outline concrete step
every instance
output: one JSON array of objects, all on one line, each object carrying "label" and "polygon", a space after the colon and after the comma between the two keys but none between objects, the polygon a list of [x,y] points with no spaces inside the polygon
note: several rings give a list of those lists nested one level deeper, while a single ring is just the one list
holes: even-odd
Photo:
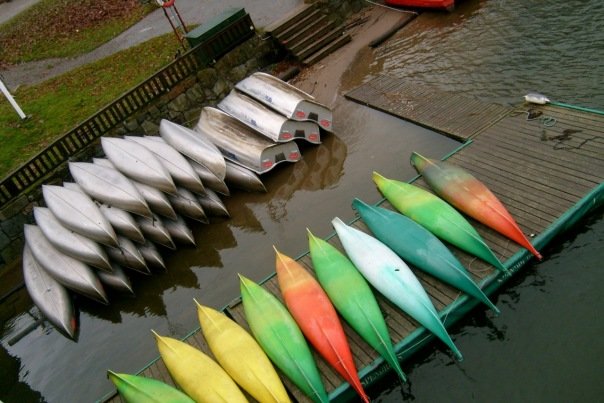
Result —
[{"label": "concrete step", "polygon": [[294,35],[283,41],[280,42],[289,49],[291,50],[292,48],[309,37],[313,37],[317,38],[316,32],[320,27],[331,24],[331,22],[327,16],[322,15],[316,19],[309,21],[309,24],[300,28]]},{"label": "concrete step", "polygon": [[295,24],[307,16],[318,8],[316,3],[312,3],[310,4],[303,4],[293,10],[282,18],[275,22],[265,27],[265,31],[272,36],[275,37]]},{"label": "concrete step", "polygon": [[343,28],[341,26],[333,29],[327,33],[322,35],[317,38],[310,44],[306,47],[297,52],[292,52],[299,60],[303,60],[309,56],[325,47],[331,43],[337,40],[342,36],[343,32]]},{"label": "concrete step", "polygon": [[329,22],[328,24],[324,24],[315,31],[314,35],[306,37],[301,40],[294,45],[289,47],[290,51],[295,54],[298,53],[304,49],[309,46],[319,38],[320,38],[337,27],[334,22]]},{"label": "concrete step", "polygon": [[317,20],[324,17],[320,9],[316,9],[309,14],[308,14],[303,18],[299,20],[288,28],[277,35],[275,37],[279,42],[284,43],[290,41],[294,37],[299,36],[301,32],[306,32],[309,26],[311,26],[316,23]]},{"label": "concrete step", "polygon": [[351,41],[351,36],[347,34],[342,36],[334,42],[332,42],[327,46],[312,54],[301,62],[306,65],[311,65],[315,63],[334,51],[338,49],[346,44]]}]

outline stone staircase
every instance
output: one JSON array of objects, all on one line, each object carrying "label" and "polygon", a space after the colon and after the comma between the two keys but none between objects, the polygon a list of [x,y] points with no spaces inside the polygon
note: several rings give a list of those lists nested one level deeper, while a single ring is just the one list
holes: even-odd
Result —
[{"label": "stone staircase", "polygon": [[310,65],[315,63],[350,41],[351,37],[344,33],[344,25],[338,25],[330,19],[327,12],[316,2],[309,4],[304,4],[293,11],[280,20],[267,27],[266,31],[290,53],[304,65]]}]

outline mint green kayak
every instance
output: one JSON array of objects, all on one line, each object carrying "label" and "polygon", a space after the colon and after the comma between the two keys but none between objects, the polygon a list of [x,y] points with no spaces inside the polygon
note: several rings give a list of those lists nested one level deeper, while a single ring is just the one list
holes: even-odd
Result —
[{"label": "mint green kayak", "polygon": [[301,331],[288,311],[282,303],[270,293],[254,282],[240,275],[241,296],[246,318],[253,335],[267,355],[280,370],[309,397],[316,402],[329,402],[329,400],[310,349]]},{"label": "mint green kayak", "polygon": [[151,378],[127,374],[115,373],[111,371],[107,371],[109,379],[113,382],[122,398],[128,403],[194,403],[194,401],[185,394],[177,389],[162,382]]},{"label": "mint green kayak", "polygon": [[369,345],[375,349],[396,372],[402,381],[406,381],[406,377],[401,369],[396,355],[394,351],[388,329],[376,299],[367,282],[348,258],[328,242],[316,237],[308,230],[310,254],[315,272],[318,280],[337,310],[348,323]]},{"label": "mint green kayak", "polygon": [[400,212],[424,227],[437,237],[489,263],[501,271],[507,271],[471,224],[453,207],[437,196],[419,187],[403,182],[386,178],[375,172],[373,172],[373,179],[380,191],[389,202]]},{"label": "mint green kayak", "polygon": [[359,214],[362,219],[377,238],[385,244],[408,263],[481,301],[496,313],[500,313],[498,308],[493,304],[472,279],[466,269],[441,241],[426,229],[412,220],[396,212],[382,208],[371,206],[356,198],[351,205]]}]

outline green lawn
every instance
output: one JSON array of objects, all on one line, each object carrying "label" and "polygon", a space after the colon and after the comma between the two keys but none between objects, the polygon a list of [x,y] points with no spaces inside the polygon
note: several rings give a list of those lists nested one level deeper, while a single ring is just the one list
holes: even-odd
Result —
[{"label": "green lawn", "polygon": [[179,45],[172,32],[91,64],[87,65],[55,78],[33,86],[20,88],[13,94],[21,107],[30,118],[22,122],[7,100],[0,96],[0,178],[6,177],[9,173],[36,154],[47,145],[112,101],[172,61]]}]

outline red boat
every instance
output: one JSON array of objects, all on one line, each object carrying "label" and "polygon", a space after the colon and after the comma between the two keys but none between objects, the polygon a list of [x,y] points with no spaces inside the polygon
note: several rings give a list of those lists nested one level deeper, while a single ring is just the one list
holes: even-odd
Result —
[{"label": "red boat", "polygon": [[451,11],[454,7],[454,0],[385,0],[385,4],[393,6],[415,8],[445,9]]}]

